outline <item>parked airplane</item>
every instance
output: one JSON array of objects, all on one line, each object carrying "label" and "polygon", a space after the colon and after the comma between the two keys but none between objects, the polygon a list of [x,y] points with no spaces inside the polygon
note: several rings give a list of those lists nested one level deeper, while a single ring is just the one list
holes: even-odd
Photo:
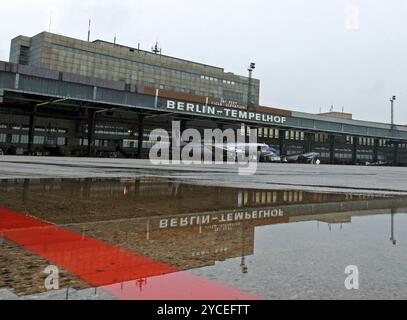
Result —
[{"label": "parked airplane", "polygon": [[[221,152],[223,160],[236,161],[247,159],[251,156],[251,160],[262,162],[307,163],[316,164],[320,164],[320,153],[314,153],[298,154],[292,155],[280,156],[278,149],[263,143],[218,143],[212,144],[207,142],[203,142],[196,148],[201,148],[202,153],[209,152],[211,151],[214,160],[217,153]],[[188,144],[191,148],[190,142],[181,141],[181,148]]]},{"label": "parked airplane", "polygon": [[231,159],[238,160],[243,159],[252,156],[251,160],[256,160],[260,162],[269,162],[273,158],[278,157],[277,153],[278,151],[266,144],[258,143],[229,143],[225,144],[216,144],[212,145],[208,144],[204,144],[205,148],[211,148],[212,146],[212,151],[215,152],[220,150],[226,153],[225,155],[229,161]]},{"label": "parked airplane", "polygon": [[224,161],[228,160],[237,161],[247,159],[251,156],[251,160],[263,162],[279,162],[282,160],[278,155],[278,149],[273,148],[266,144],[256,143],[217,143],[201,142],[201,144],[195,146],[195,145],[185,141],[181,141],[181,148],[183,148],[187,145],[192,148],[197,149],[201,148],[202,156],[204,156],[205,152],[212,153],[212,159],[215,160],[216,155],[221,154]]}]

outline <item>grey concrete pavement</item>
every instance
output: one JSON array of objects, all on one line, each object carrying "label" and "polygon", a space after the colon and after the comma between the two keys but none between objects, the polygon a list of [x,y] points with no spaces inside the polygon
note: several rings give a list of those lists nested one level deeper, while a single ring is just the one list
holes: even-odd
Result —
[{"label": "grey concrete pavement", "polygon": [[189,183],[233,187],[264,189],[283,189],[328,192],[376,193],[385,194],[407,194],[407,168],[391,167],[345,166],[286,164],[258,164],[256,174],[247,176],[240,175],[237,165],[226,164],[186,165],[163,165],[155,166],[149,161],[125,159],[63,158],[0,156],[0,180],[19,178],[23,179],[48,178],[134,178],[150,176],[178,179]]}]

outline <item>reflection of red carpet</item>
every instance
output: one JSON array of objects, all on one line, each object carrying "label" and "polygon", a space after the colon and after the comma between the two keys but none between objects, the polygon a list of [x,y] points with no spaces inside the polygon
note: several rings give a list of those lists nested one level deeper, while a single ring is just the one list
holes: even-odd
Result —
[{"label": "reflection of red carpet", "polygon": [[[121,299],[194,300],[204,299],[229,300],[237,299],[242,300],[258,299],[258,297],[198,276],[177,269],[160,262],[133,252],[121,249],[110,244],[75,233],[7,209],[0,209],[0,234],[28,250],[69,271],[94,287],[101,287]],[[146,284],[135,280],[147,279]]]}]

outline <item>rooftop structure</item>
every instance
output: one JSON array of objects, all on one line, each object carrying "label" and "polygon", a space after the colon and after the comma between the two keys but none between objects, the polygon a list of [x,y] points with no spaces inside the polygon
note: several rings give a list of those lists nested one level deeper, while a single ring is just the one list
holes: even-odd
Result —
[{"label": "rooftop structure", "polygon": [[[18,36],[11,41],[10,62],[18,64],[54,70],[67,73],[113,81],[122,81],[131,86],[142,86],[162,90],[176,92],[182,94],[199,96],[208,98],[212,104],[235,106],[243,109],[247,107],[249,91],[249,78],[226,72],[221,68],[164,55],[159,51],[150,52],[101,40],[89,42],[47,32],[43,32],[32,37]],[[252,79],[251,104],[259,105],[260,80]]]}]

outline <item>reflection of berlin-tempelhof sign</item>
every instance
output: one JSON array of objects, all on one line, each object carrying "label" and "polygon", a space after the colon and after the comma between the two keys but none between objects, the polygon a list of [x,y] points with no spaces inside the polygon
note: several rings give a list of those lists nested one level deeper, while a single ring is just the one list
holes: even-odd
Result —
[{"label": "reflection of berlin-tempelhof sign", "polygon": [[284,217],[284,211],[281,209],[260,209],[258,210],[242,211],[236,212],[211,214],[195,215],[180,217],[164,218],[159,220],[159,229],[179,228],[198,226],[203,226],[236,222],[249,221],[277,218]]},{"label": "reflection of berlin-tempelhof sign", "polygon": [[203,115],[216,116],[245,121],[254,121],[275,124],[284,124],[287,122],[287,118],[283,116],[262,113],[252,112],[243,110],[221,107],[212,106],[189,103],[177,101],[167,100],[166,109],[170,110],[182,112],[186,112],[194,114],[199,114]]}]

